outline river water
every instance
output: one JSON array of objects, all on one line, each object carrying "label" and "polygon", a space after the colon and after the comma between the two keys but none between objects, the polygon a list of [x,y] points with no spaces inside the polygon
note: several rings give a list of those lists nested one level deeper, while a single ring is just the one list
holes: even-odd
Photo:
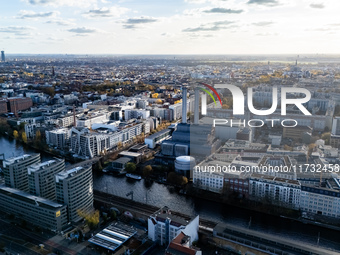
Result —
[{"label": "river water", "polygon": [[[335,250],[340,252],[340,232],[319,227],[305,224],[285,219],[254,212],[251,211],[200,199],[191,198],[178,194],[162,184],[154,183],[147,185],[144,180],[138,181],[133,181],[129,180],[124,177],[118,177],[110,175],[94,174],[94,189],[104,191],[118,196],[125,197],[128,192],[133,191],[134,200],[156,206],[167,206],[172,210],[191,215],[199,215],[203,218],[217,222],[222,222],[232,224],[275,235],[285,238],[303,242],[313,245],[317,244],[318,235],[320,232],[320,240],[319,245],[325,248]],[[32,153],[36,152],[35,150],[15,141],[15,140],[0,136],[0,154],[4,153],[6,158],[21,155],[25,153]],[[52,159],[52,155],[41,153],[42,161]]]}]

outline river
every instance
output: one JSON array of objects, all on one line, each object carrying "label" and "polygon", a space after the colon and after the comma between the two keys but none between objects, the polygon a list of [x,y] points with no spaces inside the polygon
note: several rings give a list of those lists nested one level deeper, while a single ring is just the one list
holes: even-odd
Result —
[{"label": "river", "polygon": [[[170,189],[166,186],[155,182],[148,186],[143,180],[139,181],[134,181],[128,180],[124,177],[118,177],[110,175],[94,174],[94,189],[103,191],[126,198],[127,192],[134,191],[134,200],[157,206],[167,206],[173,210],[192,215],[198,214],[203,218],[217,222],[222,222],[232,224],[275,235],[315,245],[317,244],[318,235],[320,232],[320,240],[319,245],[325,248],[335,250],[340,252],[339,231],[331,230],[298,222],[254,212],[247,210],[200,199],[191,198],[178,194]],[[6,137],[0,137],[0,154],[4,153],[6,158],[21,155],[25,153],[32,153],[37,152],[33,149]],[[42,153],[41,155],[42,161],[53,158],[50,154]]]}]

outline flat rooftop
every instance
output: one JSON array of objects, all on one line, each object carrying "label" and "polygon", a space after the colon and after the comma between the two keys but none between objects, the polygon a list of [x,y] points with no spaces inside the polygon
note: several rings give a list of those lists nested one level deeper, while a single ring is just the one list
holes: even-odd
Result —
[{"label": "flat rooftop", "polygon": [[110,250],[115,251],[134,235],[138,232],[132,227],[115,223],[117,224],[113,224],[101,231],[90,239],[89,238],[89,242]]},{"label": "flat rooftop", "polygon": [[41,197],[35,196],[17,189],[11,188],[4,185],[0,186],[0,193],[16,199],[24,201],[29,203],[33,205],[41,206],[45,206],[55,208],[59,208],[63,206],[63,205],[47,199]]},{"label": "flat rooftop", "polygon": [[262,174],[253,173],[251,176],[251,179],[260,179],[275,182],[288,183],[286,184],[300,185],[300,182],[297,180],[286,179],[274,176],[273,176]]},{"label": "flat rooftop", "polygon": [[7,167],[5,166],[10,165],[14,163],[19,163],[17,162],[23,161],[31,157],[33,157],[39,154],[26,154],[16,157],[9,158],[3,161],[3,167]]},{"label": "flat rooftop", "polygon": [[77,167],[75,168],[74,168],[67,170],[61,172],[55,175],[56,177],[56,182],[60,182],[58,181],[63,180],[69,177],[75,176],[73,175],[76,174],[81,171],[85,170],[85,168],[81,167]]},{"label": "flat rooftop", "polygon": [[189,224],[195,217],[186,218],[176,215],[172,214],[170,209],[166,207],[162,207],[164,208],[161,208],[153,214],[152,213],[151,217],[155,217],[157,221],[165,222],[167,218],[171,220],[170,225],[177,226],[175,227],[185,226]]},{"label": "flat rooftop", "polygon": [[54,160],[50,160],[39,164],[35,164],[30,166],[27,168],[28,172],[28,174],[32,174],[30,173],[34,172],[45,169],[57,163],[62,162],[64,161],[61,159],[52,159]]},{"label": "flat rooftop", "polygon": [[172,132],[171,131],[170,129],[165,129],[161,131],[160,131],[149,136],[144,139],[153,139],[158,137],[159,136],[164,134],[168,132]]},{"label": "flat rooftop", "polygon": [[127,151],[123,151],[118,154],[124,156],[130,157],[128,156],[133,157],[138,157],[142,155],[141,153]]}]

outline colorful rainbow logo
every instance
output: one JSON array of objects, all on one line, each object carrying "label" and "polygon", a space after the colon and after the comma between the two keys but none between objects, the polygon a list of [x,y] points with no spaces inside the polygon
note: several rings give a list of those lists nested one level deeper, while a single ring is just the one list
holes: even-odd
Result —
[{"label": "colorful rainbow logo", "polygon": [[[200,83],[205,86],[211,90],[212,90],[219,100],[219,101],[222,107],[222,102],[220,97],[216,90],[210,85],[204,83]],[[200,89],[207,93],[213,100],[215,104],[216,105],[217,105],[216,101],[211,92],[210,92],[206,89],[199,87],[199,89]]]}]

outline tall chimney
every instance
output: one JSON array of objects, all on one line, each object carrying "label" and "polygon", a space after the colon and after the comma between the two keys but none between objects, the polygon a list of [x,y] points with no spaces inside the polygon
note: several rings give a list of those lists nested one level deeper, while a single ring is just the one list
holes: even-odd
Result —
[{"label": "tall chimney", "polygon": [[76,127],[76,118],[75,109],[75,105],[73,105],[73,123],[74,121],[73,126]]},{"label": "tall chimney", "polygon": [[197,125],[199,124],[199,109],[200,93],[199,88],[195,88],[195,94],[194,111],[194,124]]},{"label": "tall chimney", "polygon": [[184,86],[182,86],[182,123],[185,124],[187,123],[187,88]]}]

